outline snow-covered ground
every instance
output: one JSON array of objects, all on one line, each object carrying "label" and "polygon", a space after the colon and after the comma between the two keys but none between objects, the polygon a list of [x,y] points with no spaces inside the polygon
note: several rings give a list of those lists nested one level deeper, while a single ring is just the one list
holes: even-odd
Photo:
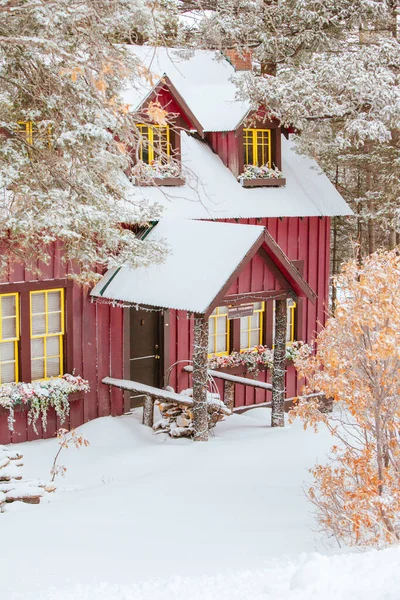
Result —
[{"label": "snow-covered ground", "polygon": [[[59,461],[68,468],[65,479],[58,479],[58,491],[39,506],[12,504],[0,518],[0,599],[13,600],[222,600],[226,599],[257,600],[306,600],[315,598],[327,600],[398,600],[400,596],[400,553],[397,548],[382,552],[354,553],[331,546],[317,534],[310,507],[302,492],[309,468],[318,460],[323,461],[332,440],[327,432],[304,432],[300,422],[281,430],[269,428],[269,410],[257,409],[240,416],[236,414],[217,426],[215,435],[207,445],[182,439],[174,440],[140,426],[140,413],[123,417],[99,419],[79,428],[91,444],[90,448],[64,450]],[[25,476],[47,478],[57,447],[56,439],[17,445],[24,455]]]}]

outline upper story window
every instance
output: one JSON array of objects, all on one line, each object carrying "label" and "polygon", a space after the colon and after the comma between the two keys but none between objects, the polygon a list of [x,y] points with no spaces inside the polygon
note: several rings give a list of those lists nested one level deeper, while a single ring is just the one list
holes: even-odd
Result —
[{"label": "upper story window", "polygon": [[24,121],[20,120],[22,121],[18,121],[18,132],[24,136],[26,141],[28,145],[33,145],[35,140],[41,141],[50,148],[52,147],[52,128],[50,124],[44,129],[39,128],[34,122],[30,120]]},{"label": "upper story window", "polygon": [[165,163],[171,155],[170,130],[168,125],[155,125],[137,124],[141,136],[139,144],[139,159],[146,164],[151,164],[155,161],[159,161]]},{"label": "upper story window", "polygon": [[33,130],[34,126],[32,121],[18,121],[18,126],[19,132],[25,134],[26,141],[29,145],[33,145]]},{"label": "upper story window", "polygon": [[266,165],[270,168],[272,168],[272,154],[271,129],[255,129],[245,128],[243,132],[244,160],[244,165],[251,165],[260,167]]}]

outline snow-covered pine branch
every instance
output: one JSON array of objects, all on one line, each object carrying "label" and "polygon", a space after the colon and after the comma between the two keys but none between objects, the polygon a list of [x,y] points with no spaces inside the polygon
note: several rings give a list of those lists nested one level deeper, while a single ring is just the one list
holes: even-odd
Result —
[{"label": "snow-covered pine branch", "polygon": [[63,243],[65,260],[71,261],[81,270],[84,280],[95,277],[95,265],[106,267],[126,262],[133,264],[162,260],[165,249],[163,245],[137,240],[128,228],[121,228],[121,221],[130,224],[147,222],[159,216],[159,209],[142,198],[121,204],[126,197],[122,172],[130,168],[132,159],[128,149],[137,145],[138,135],[134,116],[119,98],[123,86],[135,84],[144,68],[123,46],[114,42],[143,39],[156,43],[161,43],[174,14],[167,3],[161,10],[155,2],[116,0],[45,0],[23,3],[1,2],[0,68],[0,273],[14,258],[28,265],[36,265],[38,258],[46,261],[49,245],[57,239]]}]

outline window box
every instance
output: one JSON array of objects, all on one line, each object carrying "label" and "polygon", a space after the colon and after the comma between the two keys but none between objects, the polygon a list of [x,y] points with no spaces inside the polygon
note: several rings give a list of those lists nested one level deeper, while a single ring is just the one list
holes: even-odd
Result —
[{"label": "window box", "polygon": [[240,181],[241,185],[246,188],[263,187],[278,187],[286,185],[286,178],[261,178],[247,179],[241,178]]},{"label": "window box", "polygon": [[[69,403],[78,401],[83,400],[85,392],[81,391],[73,392],[68,395],[68,401]],[[26,403],[18,403],[13,406],[13,412],[22,412],[30,410],[30,403],[28,402]],[[9,414],[9,408],[3,407],[5,406],[0,405],[0,416],[7,415]]]},{"label": "window box", "polygon": [[160,178],[156,177],[150,180],[145,181],[141,181],[136,176],[134,179],[134,186],[162,186],[177,187],[185,185],[185,180],[180,177],[170,177]]},{"label": "window box", "polygon": [[247,366],[243,365],[232,367],[221,367],[209,368],[209,370],[217,371],[222,373],[239,376],[245,376],[249,375],[251,379],[252,378],[256,377],[260,371],[267,371],[269,367],[266,365],[259,364],[255,370],[249,371]]}]

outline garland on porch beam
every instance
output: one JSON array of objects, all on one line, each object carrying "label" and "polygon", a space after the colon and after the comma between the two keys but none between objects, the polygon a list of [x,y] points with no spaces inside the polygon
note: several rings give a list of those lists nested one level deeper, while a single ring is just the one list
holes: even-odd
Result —
[{"label": "garland on porch beam", "polygon": [[9,383],[0,385],[0,406],[9,411],[8,424],[10,431],[13,431],[14,417],[14,411],[17,406],[25,406],[29,407],[28,416],[28,424],[32,424],[34,430],[37,434],[36,422],[40,417],[43,429],[46,432],[47,424],[47,413],[49,408],[53,407],[62,424],[69,413],[69,396],[74,393],[79,392],[85,392],[89,391],[89,385],[88,381],[79,376],[68,374],[64,374],[62,377],[52,378],[48,380],[41,380],[30,383]]},{"label": "garland on porch beam", "polygon": [[[246,351],[240,352],[233,352],[228,355],[221,356],[213,355],[208,358],[208,368],[211,369],[245,367],[248,372],[255,373],[262,368],[272,369],[274,353],[272,349],[267,346],[259,345]],[[310,354],[313,347],[301,341],[296,341],[286,344],[286,360],[295,361],[300,352]]]}]

